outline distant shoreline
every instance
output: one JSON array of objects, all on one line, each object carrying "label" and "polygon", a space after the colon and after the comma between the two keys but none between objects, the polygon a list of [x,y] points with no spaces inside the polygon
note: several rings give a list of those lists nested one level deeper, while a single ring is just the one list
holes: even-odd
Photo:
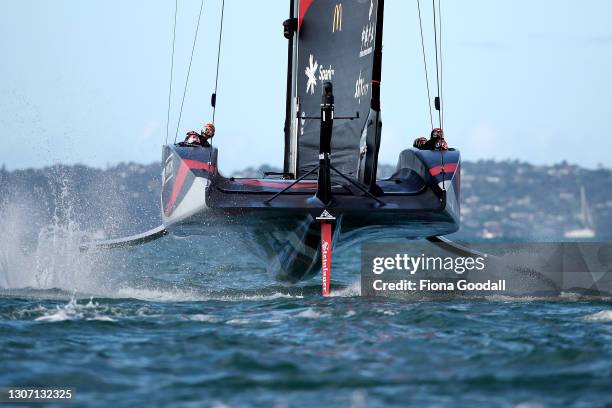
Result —
[{"label": "distant shoreline", "polygon": [[[541,166],[518,161],[462,161],[461,174],[461,230],[452,236],[456,240],[504,239],[515,240],[559,240],[568,232],[582,229],[580,218],[580,189],[584,188],[598,240],[612,240],[612,170],[604,168],[593,170],[563,162],[552,166]],[[57,165],[38,169],[8,170],[0,167],[0,209],[10,205],[27,208],[30,214],[39,214],[35,218],[42,226],[59,213],[69,212],[69,216],[86,230],[103,230],[107,236],[116,236],[120,233],[137,233],[158,226],[160,221],[159,196],[161,184],[159,163],[142,164],[134,163],[122,163],[103,169],[82,165]],[[249,167],[231,174],[221,173],[226,176],[243,177],[263,177],[263,172],[281,170],[269,165]],[[396,165],[382,164],[379,168],[379,178],[391,177]]]}]

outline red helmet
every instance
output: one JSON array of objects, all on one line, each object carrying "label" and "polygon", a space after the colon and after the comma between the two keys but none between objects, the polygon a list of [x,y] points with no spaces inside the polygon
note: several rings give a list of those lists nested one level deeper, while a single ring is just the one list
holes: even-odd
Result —
[{"label": "red helmet", "polygon": [[443,139],[440,139],[437,143],[436,141],[436,146],[435,146],[437,150],[448,150],[448,146],[447,142]]},{"label": "red helmet", "polygon": [[201,131],[202,136],[206,137],[208,139],[212,138],[214,136],[215,132],[215,127],[213,123],[206,123]]},{"label": "red helmet", "polygon": [[431,138],[434,139],[444,139],[444,133],[442,129],[440,128],[434,128],[431,133]]},{"label": "red helmet", "polygon": [[185,142],[191,144],[200,144],[200,135],[198,135],[198,133],[194,131],[189,131],[188,133],[187,131]]},{"label": "red helmet", "polygon": [[423,147],[424,147],[427,142],[427,138],[425,137],[420,137],[414,140],[413,147],[415,147],[420,149]]}]

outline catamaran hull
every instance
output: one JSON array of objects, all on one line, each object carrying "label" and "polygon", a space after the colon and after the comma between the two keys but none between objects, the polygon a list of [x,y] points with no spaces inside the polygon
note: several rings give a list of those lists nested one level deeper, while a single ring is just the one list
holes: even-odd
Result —
[{"label": "catamaran hull", "polygon": [[[242,179],[224,178],[217,172],[216,149],[183,146],[165,146],[163,156],[162,216],[164,224],[171,233],[182,235],[208,235],[211,230],[219,228],[237,233],[233,236],[248,247],[251,252],[263,261],[271,275],[278,281],[293,283],[312,277],[320,271],[320,221],[316,219],[325,209],[334,217],[333,242],[336,251],[368,241],[383,239],[419,238],[444,235],[457,231],[459,224],[459,168],[459,153],[454,152],[446,157],[446,165],[451,171],[439,180],[439,174],[429,171],[437,162],[428,164],[418,157],[419,153],[411,150],[402,152],[398,167],[410,165],[418,169],[399,168],[396,179],[379,182],[384,192],[378,197],[385,205],[363,195],[356,195],[346,186],[339,184],[333,185],[333,203],[326,208],[315,197],[316,180],[307,180],[269,200],[291,184],[294,180],[266,179]],[[435,152],[432,160],[442,160],[441,152]]]}]

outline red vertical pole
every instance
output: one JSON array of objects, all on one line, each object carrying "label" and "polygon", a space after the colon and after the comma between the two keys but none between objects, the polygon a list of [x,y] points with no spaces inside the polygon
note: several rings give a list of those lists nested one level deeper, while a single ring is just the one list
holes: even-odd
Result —
[{"label": "red vertical pole", "polygon": [[327,297],[330,293],[331,262],[332,252],[332,224],[328,221],[321,221],[321,250],[322,272],[322,295]]}]

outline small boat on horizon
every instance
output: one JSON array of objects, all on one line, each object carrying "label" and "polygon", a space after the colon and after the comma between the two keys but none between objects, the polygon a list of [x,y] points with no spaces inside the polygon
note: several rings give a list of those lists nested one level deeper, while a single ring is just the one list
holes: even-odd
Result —
[{"label": "small boat on horizon", "polygon": [[580,191],[580,212],[577,216],[581,226],[580,228],[566,230],[563,236],[567,239],[582,240],[595,238],[596,234],[593,225],[593,221],[586,197],[584,186],[581,186]]}]

